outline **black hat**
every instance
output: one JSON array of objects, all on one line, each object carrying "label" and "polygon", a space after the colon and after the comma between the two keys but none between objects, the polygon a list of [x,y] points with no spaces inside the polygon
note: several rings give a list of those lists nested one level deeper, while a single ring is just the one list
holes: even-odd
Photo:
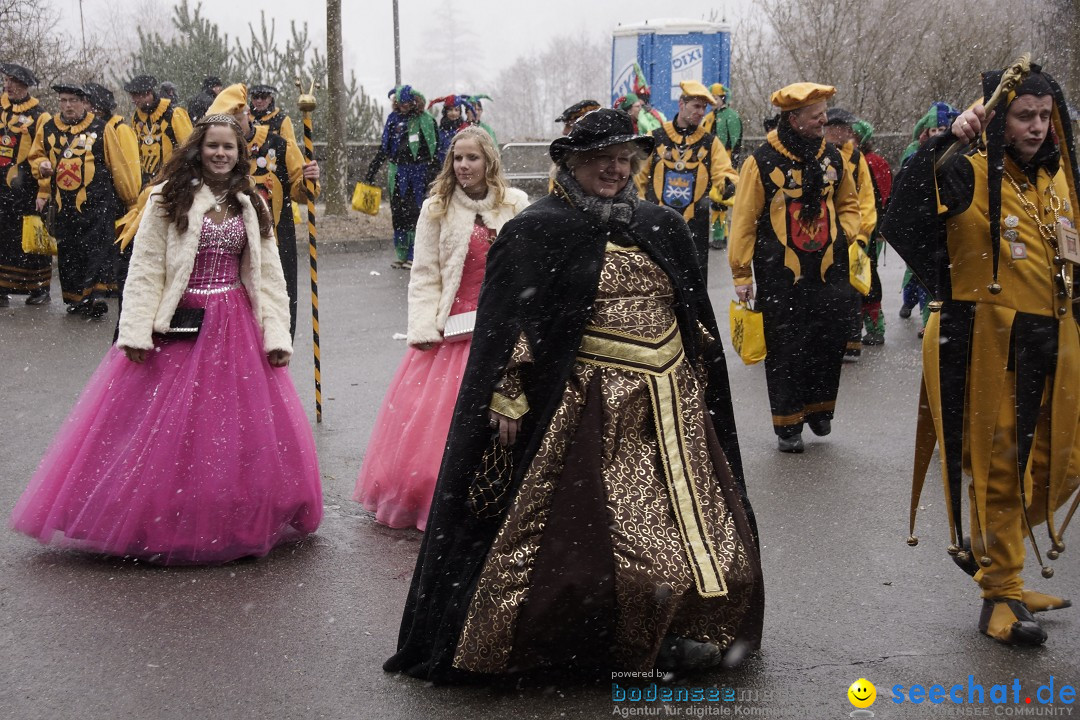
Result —
[{"label": "black hat", "polygon": [[249,96],[266,95],[275,95],[278,91],[276,87],[264,84],[257,85],[254,85],[249,88]]},{"label": "black hat", "polygon": [[156,94],[159,86],[157,79],[150,75],[137,75],[124,85],[124,90],[129,93],[136,94],[151,92]]},{"label": "black hat", "polygon": [[851,126],[859,119],[852,113],[842,108],[832,108],[827,111],[827,120],[826,125],[844,125]]},{"label": "black hat", "polygon": [[220,77],[216,76],[205,76],[202,85],[203,89],[211,90],[214,87],[223,86],[223,83]]},{"label": "black hat", "polygon": [[116,106],[116,101],[114,95],[110,90],[99,84],[95,83],[86,83],[83,87],[87,98],[94,107],[99,108],[111,114]]},{"label": "black hat", "polygon": [[28,69],[15,63],[2,63],[0,66],[0,72],[4,75],[12,78],[28,87],[35,86],[38,84],[37,77]]},{"label": "black hat", "polygon": [[78,95],[84,99],[88,99],[88,94],[86,90],[83,86],[74,84],[65,84],[64,83],[51,85],[51,89],[57,93],[65,93]]},{"label": "black hat", "polygon": [[602,108],[588,113],[581,117],[567,136],[558,138],[550,144],[549,153],[554,162],[559,163],[568,153],[589,151],[633,141],[646,153],[651,153],[655,145],[655,139],[648,135],[643,136],[635,134],[632,121],[628,114],[620,110]]},{"label": "black hat", "polygon": [[596,100],[587,99],[570,106],[564,110],[560,116],[555,119],[555,122],[560,122],[565,123],[575,121],[586,113],[600,108],[601,106]]}]

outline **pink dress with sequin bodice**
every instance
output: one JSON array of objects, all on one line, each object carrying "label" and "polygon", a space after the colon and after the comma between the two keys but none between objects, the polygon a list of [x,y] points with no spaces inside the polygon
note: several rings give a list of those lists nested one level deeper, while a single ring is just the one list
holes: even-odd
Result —
[{"label": "pink dress with sequin bodice", "polygon": [[316,530],[322,516],[321,483],[312,433],[287,369],[271,367],[264,352],[261,334],[240,276],[240,262],[248,240],[242,218],[231,217],[218,224],[204,217],[197,255],[180,306],[206,309],[199,334],[191,339],[157,338],[144,364],[131,363],[117,347],[110,350],[81,395],[12,514],[12,527],[43,542],[109,555],[136,557],[161,564],[210,564],[266,554],[277,544],[302,537]]}]

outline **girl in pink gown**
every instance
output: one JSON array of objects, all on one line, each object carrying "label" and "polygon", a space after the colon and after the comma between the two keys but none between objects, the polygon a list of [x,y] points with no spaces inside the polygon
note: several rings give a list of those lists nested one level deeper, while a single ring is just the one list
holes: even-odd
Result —
[{"label": "girl in pink gown", "polygon": [[471,344],[470,340],[444,341],[442,333],[448,317],[476,310],[488,249],[502,225],[528,204],[523,192],[506,186],[497,151],[486,131],[467,127],[454,136],[442,170],[422,208],[418,223],[409,290],[408,350],[388,389],[369,441],[353,497],[375,515],[378,522],[392,527],[425,527],[450,423]]},{"label": "girl in pink gown", "polygon": [[[165,564],[209,564],[265,554],[278,544],[314,532],[322,516],[321,484],[312,433],[286,367],[289,352],[288,302],[274,238],[260,233],[261,198],[230,185],[216,198],[207,179],[192,197],[188,228],[178,233],[160,211],[163,182],[150,196],[134,246],[117,346],[110,349],[62,426],[11,516],[12,527],[45,543]],[[226,114],[201,122],[189,143],[201,148],[223,137],[241,168],[247,168],[246,146]],[[175,291],[174,307],[205,309],[200,332],[189,340],[150,335],[167,329],[173,311],[166,305]],[[163,172],[166,184],[186,155],[183,147]]]}]

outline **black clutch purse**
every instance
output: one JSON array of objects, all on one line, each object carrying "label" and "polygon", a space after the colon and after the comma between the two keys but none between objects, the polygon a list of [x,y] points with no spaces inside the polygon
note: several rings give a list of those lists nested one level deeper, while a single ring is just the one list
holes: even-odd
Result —
[{"label": "black clutch purse", "polygon": [[171,320],[169,330],[161,336],[170,339],[193,339],[197,337],[201,329],[205,314],[205,308],[177,308]]},{"label": "black clutch purse", "polygon": [[507,510],[509,499],[509,491],[514,465],[511,449],[500,444],[497,432],[491,443],[485,451],[469,488],[468,505],[475,515],[481,518],[497,518]]}]

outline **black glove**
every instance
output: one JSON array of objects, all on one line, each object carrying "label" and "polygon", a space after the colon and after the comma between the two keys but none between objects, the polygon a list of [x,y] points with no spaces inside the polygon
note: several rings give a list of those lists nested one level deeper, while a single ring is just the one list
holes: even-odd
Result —
[{"label": "black glove", "polygon": [[736,189],[734,183],[729,179],[725,179],[725,186],[721,197],[725,200],[730,199],[735,193]]}]

